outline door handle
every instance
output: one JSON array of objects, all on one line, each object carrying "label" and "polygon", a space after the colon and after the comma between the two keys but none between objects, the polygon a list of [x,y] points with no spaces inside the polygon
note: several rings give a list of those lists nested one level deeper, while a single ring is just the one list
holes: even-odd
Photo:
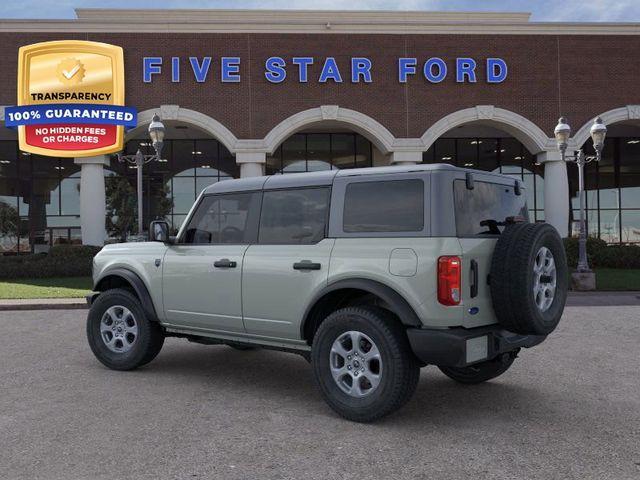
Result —
[{"label": "door handle", "polygon": [[320,270],[321,268],[321,264],[312,262],[309,260],[303,260],[301,261],[293,264],[293,268],[296,270]]},{"label": "door handle", "polygon": [[235,261],[230,261],[229,259],[223,258],[225,259],[218,260],[213,263],[214,267],[219,268],[236,268],[237,264]]},{"label": "door handle", "polygon": [[472,259],[470,262],[471,284],[470,289],[470,297],[475,298],[478,294],[478,264],[476,260]]}]

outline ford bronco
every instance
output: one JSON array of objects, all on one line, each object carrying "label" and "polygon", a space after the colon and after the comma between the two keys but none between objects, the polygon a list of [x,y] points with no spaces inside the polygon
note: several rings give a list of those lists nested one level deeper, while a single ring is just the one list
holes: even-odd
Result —
[{"label": "ford bronco", "polygon": [[528,222],[525,188],[520,179],[441,164],[343,170],[249,178],[219,182],[203,190],[175,238],[170,236],[166,221],[151,222],[149,242],[106,245],[95,258],[87,328],[88,343],[98,360],[111,369],[130,370],[151,362],[161,350],[165,337],[179,337],[205,344],[225,344],[238,349],[267,348],[299,353],[310,361],[321,393],[331,408],[349,420],[370,422],[398,409],[410,399],[416,387],[421,366],[434,365],[455,381],[470,385],[496,378],[510,368],[521,349],[540,344],[558,325],[567,295],[567,266],[562,241],[552,225]]}]

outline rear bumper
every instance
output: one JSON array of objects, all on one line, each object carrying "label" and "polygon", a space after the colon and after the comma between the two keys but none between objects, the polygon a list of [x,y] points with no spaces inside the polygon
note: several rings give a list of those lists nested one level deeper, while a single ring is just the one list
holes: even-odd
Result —
[{"label": "rear bumper", "polygon": [[498,325],[468,329],[462,328],[440,329],[408,328],[407,333],[411,347],[415,355],[424,363],[441,366],[462,367],[475,363],[490,360],[501,354],[521,348],[529,348],[539,344],[545,340],[546,336],[526,335],[520,335],[504,330]]}]

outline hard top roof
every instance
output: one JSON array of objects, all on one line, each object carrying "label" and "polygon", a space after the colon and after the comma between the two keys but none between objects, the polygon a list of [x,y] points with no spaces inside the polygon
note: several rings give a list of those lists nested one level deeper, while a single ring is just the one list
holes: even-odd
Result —
[{"label": "hard top roof", "polygon": [[211,194],[268,189],[274,189],[331,185],[335,177],[366,176],[373,176],[383,174],[435,171],[456,171],[469,172],[495,176],[504,179],[505,175],[484,171],[460,168],[449,164],[417,164],[414,165],[373,167],[337,170],[330,170],[302,173],[294,173],[282,175],[278,174],[269,176],[253,177],[231,180],[220,181],[206,188],[203,194]]}]

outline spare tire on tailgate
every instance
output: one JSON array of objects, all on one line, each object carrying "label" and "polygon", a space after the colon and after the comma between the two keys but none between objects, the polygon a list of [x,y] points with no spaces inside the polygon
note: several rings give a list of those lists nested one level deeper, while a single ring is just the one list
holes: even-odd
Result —
[{"label": "spare tire on tailgate", "polygon": [[565,306],[568,287],[568,271],[564,246],[558,233],[551,225],[540,223],[516,223],[506,227],[496,245],[492,260],[490,276],[490,287],[493,306],[498,320],[505,329],[519,334],[548,335],[557,327]]}]

